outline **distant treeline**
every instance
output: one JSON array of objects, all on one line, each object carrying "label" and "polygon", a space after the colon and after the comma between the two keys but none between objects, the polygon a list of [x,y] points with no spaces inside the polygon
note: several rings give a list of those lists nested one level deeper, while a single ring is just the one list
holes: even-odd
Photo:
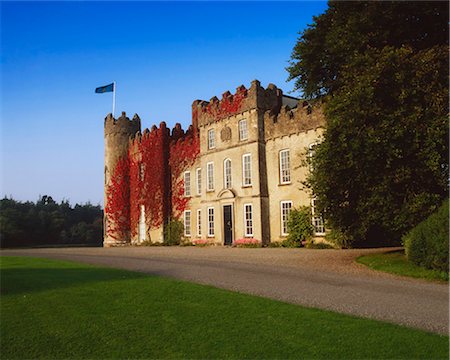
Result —
[{"label": "distant treeline", "polygon": [[89,203],[82,205],[77,204],[73,207],[66,200],[58,204],[49,196],[43,196],[36,202],[22,202],[7,198],[0,199],[0,239],[1,247],[20,247],[46,245],[80,245],[101,246],[103,235],[103,211],[99,205],[95,206]]}]

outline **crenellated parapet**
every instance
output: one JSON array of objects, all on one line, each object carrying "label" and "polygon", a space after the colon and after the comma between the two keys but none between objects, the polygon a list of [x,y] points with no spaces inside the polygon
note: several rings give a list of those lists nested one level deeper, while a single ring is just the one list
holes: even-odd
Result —
[{"label": "crenellated parapet", "polygon": [[125,112],[122,112],[121,116],[115,120],[111,113],[106,116],[104,124],[104,132],[105,136],[115,134],[128,134],[133,135],[140,131],[141,127],[141,120],[136,113],[131,120],[127,117]]},{"label": "crenellated parapet", "polygon": [[253,109],[258,109],[264,111],[278,112],[282,103],[282,90],[277,88],[274,84],[269,84],[267,88],[263,88],[258,80],[253,80],[249,89],[242,85],[237,88],[233,95],[228,91],[222,94],[222,98],[220,100],[216,97],[211,98],[209,102],[202,100],[195,100],[192,105],[192,123],[194,128],[198,128],[234,115]]},{"label": "crenellated parapet", "polygon": [[325,118],[323,112],[323,107],[321,103],[310,104],[309,102],[303,101],[299,101],[298,106],[292,109],[288,106],[282,106],[278,112],[267,111],[264,115],[264,123],[265,139],[268,140],[284,136],[308,131],[309,130],[325,127]]}]

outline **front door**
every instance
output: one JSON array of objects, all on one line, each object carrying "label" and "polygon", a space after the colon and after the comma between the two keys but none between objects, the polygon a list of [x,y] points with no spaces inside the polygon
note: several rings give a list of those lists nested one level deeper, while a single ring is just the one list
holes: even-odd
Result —
[{"label": "front door", "polygon": [[224,229],[224,245],[232,245],[232,205],[224,205],[223,208]]}]

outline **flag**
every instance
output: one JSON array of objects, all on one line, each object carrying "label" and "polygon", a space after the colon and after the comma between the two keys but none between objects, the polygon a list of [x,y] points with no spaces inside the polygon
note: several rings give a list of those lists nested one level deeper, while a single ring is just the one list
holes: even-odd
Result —
[{"label": "flag", "polygon": [[110,84],[105,86],[99,87],[95,89],[95,93],[99,93],[112,92],[114,91],[114,83],[112,83]]}]

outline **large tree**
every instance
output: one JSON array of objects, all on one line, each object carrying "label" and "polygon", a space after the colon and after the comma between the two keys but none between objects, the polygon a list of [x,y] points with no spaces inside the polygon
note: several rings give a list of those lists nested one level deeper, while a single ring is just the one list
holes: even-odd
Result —
[{"label": "large tree", "polygon": [[294,49],[290,71],[290,79],[295,79],[297,88],[310,98],[325,96],[325,111],[327,126],[322,144],[318,147],[313,162],[313,170],[308,182],[331,227],[343,233],[348,245],[361,246],[398,243],[402,235],[432,212],[447,194],[448,176],[448,2],[412,3],[361,2],[343,3],[331,3],[326,13],[314,19],[314,23],[303,33]]}]

